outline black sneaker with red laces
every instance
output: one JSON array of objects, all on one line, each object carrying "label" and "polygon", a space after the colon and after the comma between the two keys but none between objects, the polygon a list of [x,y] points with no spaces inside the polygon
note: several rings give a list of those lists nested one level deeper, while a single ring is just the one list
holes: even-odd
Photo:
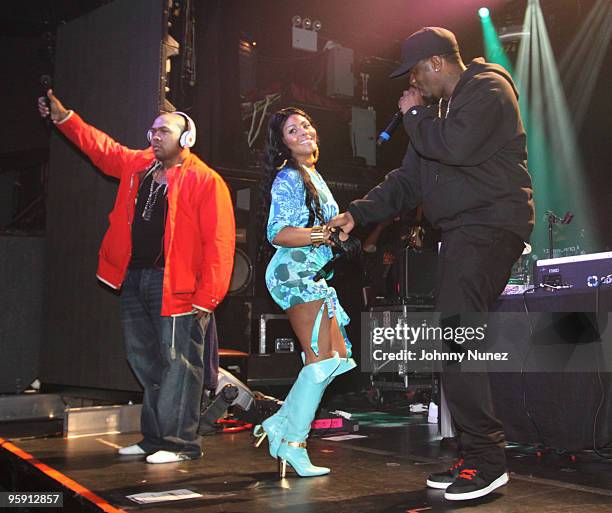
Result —
[{"label": "black sneaker with red laces", "polygon": [[445,489],[453,483],[458,476],[464,465],[464,460],[462,457],[450,467],[447,471],[430,474],[426,483],[428,487],[438,489]]},{"label": "black sneaker with red laces", "polygon": [[487,495],[496,489],[508,483],[509,477],[507,472],[503,472],[492,478],[485,477],[479,469],[464,467],[460,470],[459,474],[451,485],[446,488],[444,498],[448,500],[465,500],[476,499]]}]

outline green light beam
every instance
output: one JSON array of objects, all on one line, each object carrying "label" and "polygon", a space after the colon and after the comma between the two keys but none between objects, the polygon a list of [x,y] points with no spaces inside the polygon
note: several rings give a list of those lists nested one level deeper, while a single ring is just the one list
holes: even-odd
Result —
[{"label": "green light beam", "polygon": [[591,10],[574,39],[562,57],[559,67],[567,94],[568,102],[574,126],[577,131],[582,127],[586,114],[612,36],[612,3],[608,0],[598,0]]},{"label": "green light beam", "polygon": [[486,60],[489,62],[493,62],[499,64],[512,73],[512,66],[505,52],[492,21],[490,16],[480,16],[482,26]]}]

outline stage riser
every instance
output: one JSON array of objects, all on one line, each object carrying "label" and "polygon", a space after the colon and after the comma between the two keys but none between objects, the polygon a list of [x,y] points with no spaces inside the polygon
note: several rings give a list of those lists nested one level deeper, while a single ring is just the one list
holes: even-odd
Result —
[{"label": "stage riser", "polygon": [[23,394],[21,395],[9,395],[0,397],[0,422],[11,422],[36,419],[50,419],[63,417],[66,406],[59,395],[49,394]]},{"label": "stage riser", "polygon": [[68,438],[116,433],[131,433],[140,431],[140,423],[142,404],[134,405],[100,406],[80,408],[70,408],[66,410],[64,421],[64,437]]}]

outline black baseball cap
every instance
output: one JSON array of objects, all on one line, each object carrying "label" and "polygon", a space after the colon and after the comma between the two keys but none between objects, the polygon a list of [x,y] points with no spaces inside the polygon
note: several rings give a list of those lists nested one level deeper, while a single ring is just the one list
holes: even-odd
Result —
[{"label": "black baseball cap", "polygon": [[401,52],[402,65],[391,74],[388,78],[396,78],[408,72],[421,60],[437,55],[441,55],[460,52],[455,35],[450,31],[446,29],[438,27],[424,27],[411,35],[403,42]]}]

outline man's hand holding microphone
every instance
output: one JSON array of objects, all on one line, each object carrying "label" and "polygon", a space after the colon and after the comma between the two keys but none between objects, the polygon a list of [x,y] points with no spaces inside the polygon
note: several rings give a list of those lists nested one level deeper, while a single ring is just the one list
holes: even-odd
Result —
[{"label": "man's hand holding microphone", "polygon": [[41,117],[45,118],[49,116],[52,121],[56,123],[62,122],[70,113],[56,97],[51,89],[46,92],[46,97],[42,96],[38,98],[38,109]]}]

